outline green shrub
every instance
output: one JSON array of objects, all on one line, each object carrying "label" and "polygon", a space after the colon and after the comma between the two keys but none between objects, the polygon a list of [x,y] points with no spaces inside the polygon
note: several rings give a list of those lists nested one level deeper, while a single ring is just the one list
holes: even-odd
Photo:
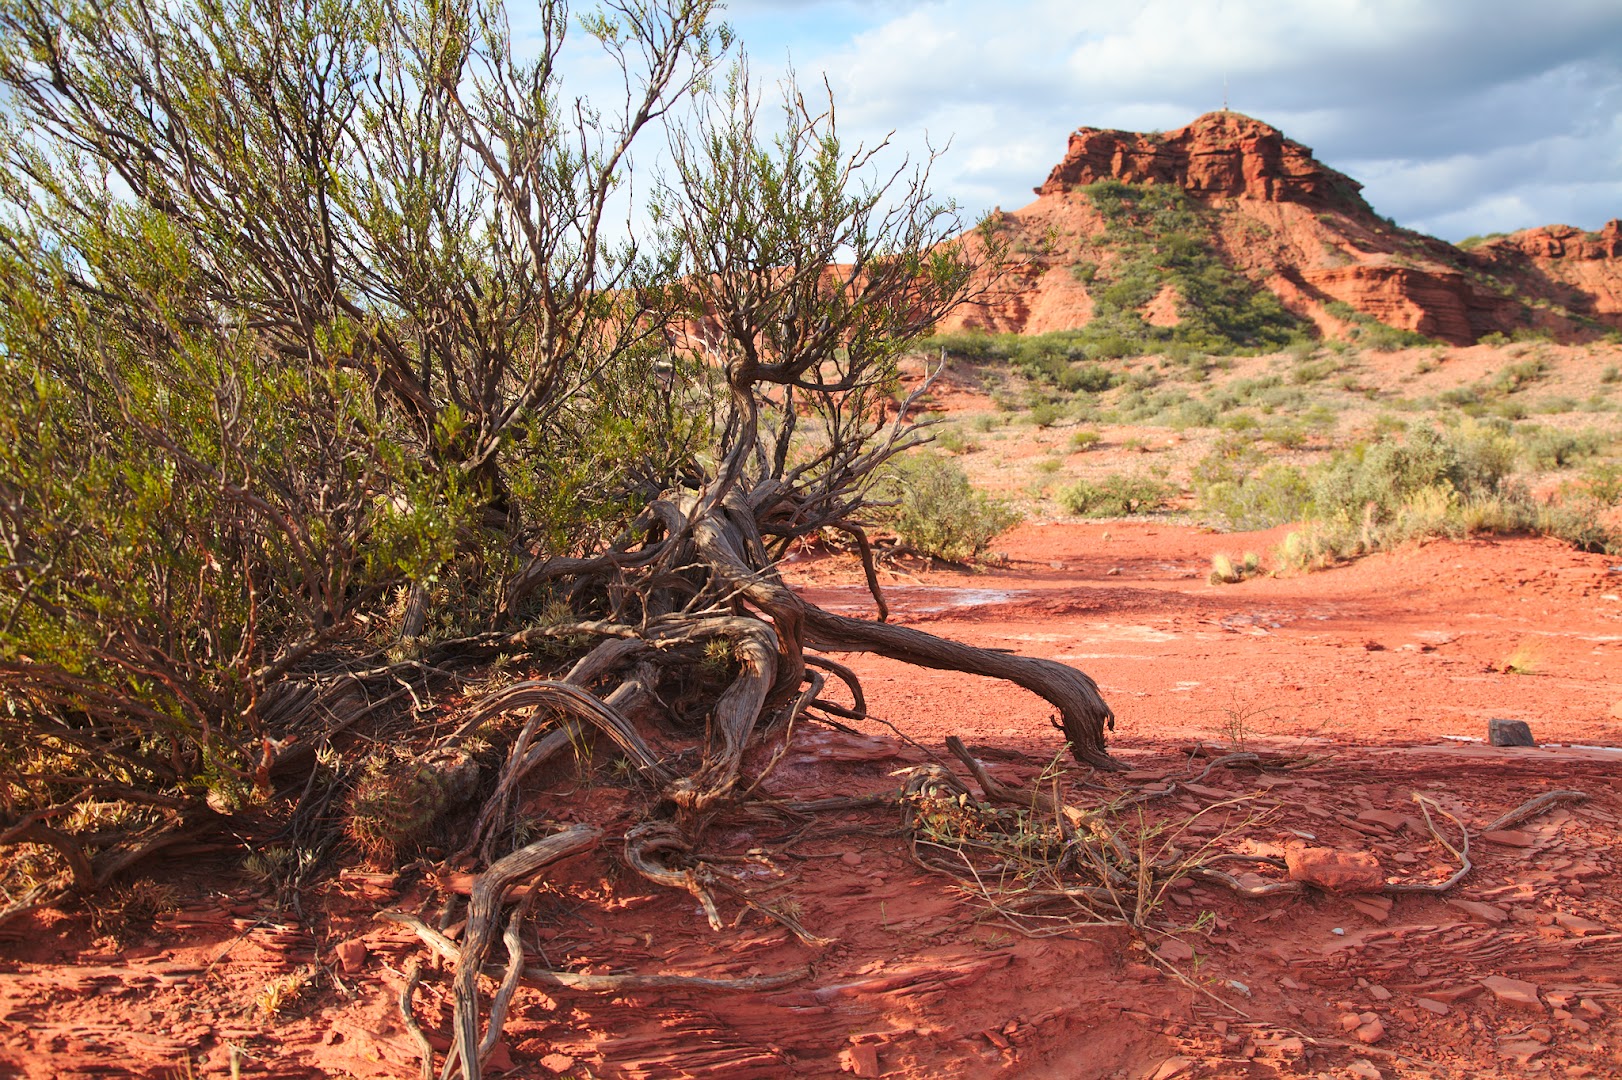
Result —
[{"label": "green shrub", "polygon": [[1309,360],[1296,365],[1291,372],[1292,382],[1303,385],[1319,382],[1336,372],[1340,366],[1337,358],[1330,357],[1319,360]]},{"label": "green shrub", "polygon": [[1589,468],[1579,482],[1579,489],[1588,496],[1602,505],[1611,506],[1622,502],[1622,463],[1614,462],[1606,462]]},{"label": "green shrub", "polygon": [[1500,394],[1508,394],[1517,392],[1547,376],[1550,367],[1542,358],[1534,357],[1506,365],[1490,380],[1489,387]]},{"label": "green shrub", "polygon": [[1164,507],[1175,491],[1160,479],[1140,474],[1132,475],[1117,473],[1108,476],[1097,482],[1082,480],[1059,490],[1058,495],[1060,503],[1068,512],[1087,517],[1118,517],[1149,513]]},{"label": "green shrub", "polygon": [[1607,504],[1596,499],[1576,499],[1546,505],[1540,508],[1536,520],[1536,527],[1542,534],[1563,540],[1579,550],[1597,554],[1622,555],[1622,535],[1608,525],[1603,517]]},{"label": "green shrub", "polygon": [[943,427],[937,429],[934,437],[934,445],[947,452],[957,455],[968,453],[978,450],[980,446],[977,442],[965,437],[961,429],[954,427]]},{"label": "green shrub", "polygon": [[1559,469],[1596,455],[1605,441],[1604,437],[1590,431],[1576,434],[1536,424],[1524,424],[1515,430],[1515,441],[1519,446],[1523,461],[1530,469],[1544,471]]},{"label": "green shrub", "polygon": [[1227,528],[1242,531],[1261,529],[1303,519],[1312,505],[1312,486],[1301,469],[1282,463],[1272,463],[1256,474],[1237,479],[1219,480],[1197,488],[1196,492],[1201,509],[1218,516]]},{"label": "green shrub", "polygon": [[973,489],[964,470],[954,462],[934,454],[913,453],[894,460],[880,492],[894,504],[882,509],[881,518],[895,531],[900,541],[922,554],[961,562],[982,555],[996,537],[1020,520],[1021,515],[1006,504]]},{"label": "green shrub", "polygon": [[1030,409],[1029,418],[1032,424],[1041,429],[1045,429],[1054,425],[1064,418],[1065,410],[1058,405],[1043,402]]}]

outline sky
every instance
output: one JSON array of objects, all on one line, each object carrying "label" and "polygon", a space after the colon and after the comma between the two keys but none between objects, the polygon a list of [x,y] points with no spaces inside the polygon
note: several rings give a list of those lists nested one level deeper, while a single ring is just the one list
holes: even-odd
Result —
[{"label": "sky", "polygon": [[1359,180],[1373,209],[1403,225],[1455,241],[1470,235],[1560,223],[1593,230],[1622,215],[1622,0],[822,0],[732,0],[724,16],[743,40],[754,76],[770,87],[791,65],[803,85],[816,86],[825,73],[837,104],[842,138],[874,142],[893,132],[893,146],[916,157],[929,145],[950,147],[932,174],[936,192],[956,200],[971,217],[996,205],[1010,210],[1028,204],[1078,126],[1169,131],[1225,104],[1273,125],[1313,149],[1319,160]]}]

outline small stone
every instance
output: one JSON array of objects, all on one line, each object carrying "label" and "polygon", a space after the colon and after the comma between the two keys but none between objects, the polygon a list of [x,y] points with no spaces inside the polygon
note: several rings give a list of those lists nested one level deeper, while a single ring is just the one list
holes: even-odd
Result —
[{"label": "small stone", "polygon": [[1480,834],[1480,839],[1499,845],[1524,848],[1533,846],[1536,842],[1536,837],[1531,833],[1521,830],[1494,830]]},{"label": "small stone", "polygon": [[1359,1041],[1365,1044],[1372,1045],[1384,1038],[1386,1032],[1382,1021],[1377,1018],[1360,1026],[1353,1033],[1354,1037]]},{"label": "small stone", "polygon": [[1551,1029],[1544,1025],[1535,1025],[1524,1033],[1525,1037],[1534,1041],[1546,1044],[1552,1041],[1553,1037],[1553,1033]]},{"label": "small stone", "polygon": [[568,1055],[560,1053],[550,1053],[540,1058],[539,1065],[554,1074],[565,1074],[575,1067],[575,1059]]},{"label": "small stone", "polygon": [[1447,1003],[1452,1003],[1477,997],[1482,993],[1483,987],[1475,983],[1457,987],[1429,991],[1429,996],[1435,1000]]},{"label": "small stone", "polygon": [[1532,747],[1537,746],[1527,722],[1500,718],[1493,718],[1488,721],[1488,740],[1491,745],[1501,747]]},{"label": "small stone", "polygon": [[860,853],[852,851],[847,851],[840,856],[841,862],[850,866],[856,866],[860,865],[862,861],[862,857]]},{"label": "small stone", "polygon": [[1493,925],[1499,925],[1508,921],[1509,916],[1506,910],[1498,906],[1478,901],[1462,900],[1450,900],[1447,902],[1470,916],[1473,920]]},{"label": "small stone", "polygon": [[1276,1044],[1277,1050],[1284,1056],[1293,1058],[1301,1056],[1305,1051],[1305,1043],[1303,1039],[1291,1036],[1284,1039]]},{"label": "small stone", "polygon": [[1284,976],[1280,981],[1280,984],[1283,988],[1296,991],[1302,991],[1307,989],[1307,986],[1288,976]]},{"label": "small stone", "polygon": [[1591,1029],[1591,1025],[1586,1021],[1573,1016],[1568,1016],[1561,1021],[1567,1027],[1580,1033],[1588,1033]]},{"label": "small stone", "polygon": [[1605,1010],[1591,999],[1587,998],[1582,998],[1578,1003],[1578,1010],[1591,1018],[1598,1018],[1605,1016]]},{"label": "small stone", "polygon": [[867,1044],[858,1044],[848,1047],[842,1054],[842,1065],[844,1070],[858,1077],[875,1078],[881,1076],[877,1052],[874,1046]]},{"label": "small stone", "polygon": [[1446,1003],[1428,997],[1416,999],[1415,1005],[1420,1008],[1439,1016],[1446,1016],[1450,1010],[1450,1006]]},{"label": "small stone", "polygon": [[1343,1031],[1349,1032],[1353,1031],[1362,1025],[1364,1021],[1358,1014],[1352,1013],[1344,1013],[1339,1018],[1339,1024]]},{"label": "small stone", "polygon": [[1382,1002],[1391,1000],[1392,995],[1390,991],[1379,985],[1376,984],[1369,987],[1370,996],[1376,1000]]},{"label": "small stone", "polygon": [[1502,1003],[1515,1006],[1541,1009],[1543,1005],[1539,997],[1539,987],[1532,983],[1500,976],[1491,976],[1480,980],[1481,984]]},{"label": "small stone", "polygon": [[1371,1062],[1366,1059],[1357,1059],[1347,1067],[1347,1071],[1361,1080],[1383,1080],[1383,1073]]},{"label": "small stone", "polygon": [[362,939],[348,939],[338,944],[334,951],[344,974],[355,975],[364,969],[369,950]]},{"label": "small stone", "polygon": [[1295,843],[1287,846],[1285,854],[1289,878],[1336,892],[1355,893],[1377,892],[1385,886],[1384,873],[1376,857],[1369,852],[1340,850]]},{"label": "small stone", "polygon": [[1193,959],[1196,951],[1180,940],[1175,938],[1168,938],[1155,949],[1156,954],[1162,959],[1172,963],[1186,962]]}]

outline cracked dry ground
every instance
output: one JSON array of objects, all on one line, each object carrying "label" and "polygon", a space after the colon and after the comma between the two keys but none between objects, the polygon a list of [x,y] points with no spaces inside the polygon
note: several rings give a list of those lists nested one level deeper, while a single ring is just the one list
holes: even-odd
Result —
[{"label": "cracked dry ground", "polygon": [[[616,870],[612,844],[549,870],[535,897],[531,957],[554,970],[740,977],[811,969],[788,986],[754,993],[520,991],[493,1064],[525,1077],[749,1077],[867,1075],[926,1077],[1614,1076],[1622,1072],[1622,891],[1618,881],[1618,711],[1622,679],[1622,566],[1539,539],[1436,542],[1322,573],[1217,587],[1204,582],[1213,551],[1261,550],[1276,536],[1221,537],[1164,525],[1023,527],[1004,541],[1011,561],[987,573],[915,572],[891,580],[892,617],[955,638],[1073,662],[1096,676],[1121,719],[1111,747],[1133,771],[1110,778],[1071,770],[1061,793],[1074,806],[1149,795],[1116,826],[1253,857],[1277,855],[1293,840],[1375,857],[1390,882],[1442,881],[1459,865],[1425,827],[1415,792],[1471,827],[1473,872],[1444,896],[1308,893],[1247,899],[1207,881],[1179,880],[1156,898],[1152,932],[1005,920],[910,858],[893,806],[719,829],[708,838],[748,885],[835,942],[817,949],[727,901],[728,929],[713,933],[693,901]],[[417,1058],[394,1005],[411,959],[429,965],[416,1016],[431,1033],[448,1030],[447,982],[412,935],[371,917],[381,907],[435,914],[455,879],[348,872],[302,900],[303,917],[250,889],[231,855],[199,854],[164,866],[179,908],[116,946],[96,941],[86,914],[42,916],[0,940],[0,1072],[37,1076],[229,1076],[234,1053],[241,1076],[416,1076]],[[797,799],[893,790],[895,771],[940,758],[946,735],[961,735],[999,781],[1030,785],[1060,751],[1041,701],[1002,685],[853,656],[880,724],[857,735],[805,726],[769,783],[772,794]],[[567,767],[533,784],[533,804],[622,831],[644,808],[599,759],[595,775]],[[828,556],[796,562],[792,576],[815,602],[852,615],[870,610],[853,562]],[[268,984],[309,962],[331,969],[274,1019],[255,1009]],[[1543,747],[1499,750],[1479,741],[1491,716],[1526,720]],[[1556,789],[1587,793],[1488,837],[1479,833],[1503,813]],[[1210,767],[1212,747],[1238,741],[1264,758]],[[1257,861],[1255,875],[1277,881],[1283,872]]]}]

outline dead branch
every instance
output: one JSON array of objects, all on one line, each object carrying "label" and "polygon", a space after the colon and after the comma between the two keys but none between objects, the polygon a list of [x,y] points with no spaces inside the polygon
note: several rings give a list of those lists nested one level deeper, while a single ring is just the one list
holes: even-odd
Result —
[{"label": "dead branch", "polygon": [[1196,776],[1192,778],[1191,782],[1198,783],[1203,781],[1217,766],[1230,766],[1243,763],[1248,764],[1258,764],[1261,760],[1258,754],[1250,752],[1236,752],[1222,755],[1209,761],[1204,769]]},{"label": "dead branch", "polygon": [[1189,876],[1221,885],[1231,890],[1241,897],[1248,899],[1259,899],[1277,895],[1298,894],[1305,891],[1305,886],[1302,882],[1293,880],[1278,882],[1269,882],[1257,885],[1246,885],[1237,878],[1224,872],[1202,866],[1186,867],[1183,872]]},{"label": "dead branch", "polygon": [[1574,790],[1559,790],[1542,794],[1528,801],[1515,809],[1503,814],[1485,827],[1481,832],[1491,832],[1520,824],[1547,811],[1557,805],[1568,803],[1574,804],[1586,801],[1589,797],[1586,793]]},{"label": "dead branch", "polygon": [[405,973],[407,977],[398,997],[398,1008],[402,1018],[402,1022],[418,1049],[420,1060],[420,1080],[433,1080],[433,1047],[414,1016],[413,997],[421,979],[421,967],[418,959],[412,958]]},{"label": "dead branch", "polygon": [[956,671],[1009,681],[1038,695],[1059,708],[1061,727],[1078,762],[1115,772],[1125,768],[1105,751],[1104,730],[1114,725],[1114,714],[1099,693],[1096,683],[1081,671],[1055,661],[996,652],[937,637],[910,628],[840,616],[808,605],[804,610],[808,643],[824,651],[869,652],[921,667]]},{"label": "dead branch", "polygon": [[710,891],[711,877],[700,864],[696,866],[678,865],[691,861],[692,848],[673,823],[661,821],[650,821],[641,824],[627,832],[623,851],[626,863],[639,874],[654,884],[686,891],[700,903],[713,930],[721,931],[723,924]]},{"label": "dead branch", "polygon": [[[1470,838],[1468,829],[1457,817],[1440,806],[1432,799],[1417,792],[1411,797],[1421,808],[1429,832],[1437,842],[1459,861],[1460,867],[1443,882],[1433,884],[1413,883],[1387,883],[1381,891],[1388,894],[1440,894],[1449,890],[1471,872],[1473,865],[1469,857]],[[1460,847],[1456,847],[1441,835],[1431,815],[1432,808],[1444,815],[1458,827],[1461,837]]]},{"label": "dead branch", "polygon": [[595,847],[602,835],[600,829],[586,825],[577,825],[531,844],[497,861],[476,880],[470,897],[467,927],[454,972],[454,1041],[440,1074],[442,1080],[449,1080],[459,1063],[463,1080],[479,1080],[481,1065],[477,979],[494,939],[501,903],[509,886],[551,864]]}]

